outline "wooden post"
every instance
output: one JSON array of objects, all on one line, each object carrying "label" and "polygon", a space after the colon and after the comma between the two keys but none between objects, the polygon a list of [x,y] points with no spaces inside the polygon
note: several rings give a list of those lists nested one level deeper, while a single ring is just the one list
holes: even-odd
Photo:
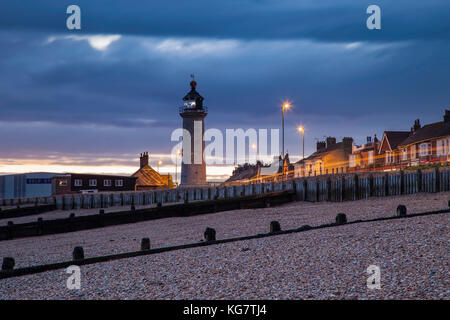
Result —
[{"label": "wooden post", "polygon": [[389,183],[388,179],[389,175],[390,174],[386,173],[385,172],[383,181],[384,183],[384,196],[390,195],[389,194]]},{"label": "wooden post", "polygon": [[73,260],[75,261],[79,260],[83,260],[84,258],[84,252],[83,247],[79,246],[75,247],[72,254],[73,256]]},{"label": "wooden post", "polygon": [[100,193],[100,208],[104,208],[104,198],[102,193]]},{"label": "wooden post", "polygon": [[9,240],[13,239],[13,227],[14,223],[12,221],[8,221],[7,226],[7,232],[8,236],[7,236]]},{"label": "wooden post", "polygon": [[337,213],[335,220],[337,225],[339,225],[346,224],[347,222],[346,215],[343,213],[339,213],[338,215]]},{"label": "wooden post", "polygon": [[292,199],[292,201],[296,201],[298,200],[297,197],[297,186],[295,178],[293,181],[292,179],[293,187],[294,195]]},{"label": "wooden post", "polygon": [[149,238],[142,238],[141,243],[141,249],[142,251],[146,251],[151,249],[150,240]]},{"label": "wooden post", "polygon": [[435,192],[439,192],[440,190],[440,173],[439,168],[435,168]]},{"label": "wooden post", "polygon": [[270,224],[270,233],[280,232],[281,231],[281,227],[279,222],[277,221],[272,221]]},{"label": "wooden post", "polygon": [[44,229],[43,224],[43,218],[41,217],[37,219],[37,235],[42,235],[44,230],[42,229]]},{"label": "wooden post", "polygon": [[402,194],[402,195],[406,193],[405,189],[404,176],[404,171],[402,170],[400,170],[400,184],[401,182],[400,190],[400,194]]},{"label": "wooden post", "polygon": [[10,257],[4,257],[3,259],[2,266],[2,270],[13,270],[15,265],[15,261],[14,258]]},{"label": "wooden post", "polygon": [[204,233],[204,235],[205,241],[209,242],[210,241],[215,241],[216,239],[216,233],[215,229],[207,227]]},{"label": "wooden post", "polygon": [[331,201],[332,200],[331,191],[331,178],[329,177],[328,176],[326,180],[327,190],[327,201]]},{"label": "wooden post", "polygon": [[316,192],[315,199],[316,197],[315,201],[318,202],[320,201],[319,195],[320,191],[319,186],[319,182],[317,181],[315,181],[315,186]]},{"label": "wooden post", "polygon": [[418,185],[418,192],[422,192],[422,172],[419,168],[417,171]]}]

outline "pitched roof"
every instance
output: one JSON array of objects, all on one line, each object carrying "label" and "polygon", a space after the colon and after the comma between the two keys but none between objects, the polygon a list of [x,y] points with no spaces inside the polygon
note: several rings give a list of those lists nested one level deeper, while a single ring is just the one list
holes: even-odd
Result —
[{"label": "pitched roof", "polygon": [[340,148],[343,148],[344,146],[343,142],[337,142],[327,147],[315,152],[309,156],[296,162],[297,163],[303,163],[306,161],[311,160],[324,156],[330,152]]},{"label": "pitched roof", "polygon": [[168,174],[164,175],[160,175],[162,180],[163,180],[164,185],[166,186],[170,186],[170,187],[174,186],[173,180],[172,179],[172,175]]},{"label": "pitched roof", "polygon": [[440,121],[442,122],[438,122],[426,125],[417,130],[407,138],[398,145],[400,146],[404,146],[425,140],[435,138],[442,137],[450,135],[450,122]]},{"label": "pitched roof", "polygon": [[403,141],[409,137],[410,133],[409,131],[385,131],[384,133],[387,139],[392,150],[396,149],[398,145],[402,143]]},{"label": "pitched roof", "polygon": [[141,168],[132,175],[132,177],[136,177],[137,178],[136,185],[139,186],[162,186],[167,185],[167,179],[163,179],[160,174],[148,165],[145,165],[145,166]]},{"label": "pitched roof", "polygon": [[253,165],[245,164],[246,165],[239,166],[235,169],[229,179],[224,182],[230,182],[234,181],[250,179],[256,177],[258,172],[257,166]]}]

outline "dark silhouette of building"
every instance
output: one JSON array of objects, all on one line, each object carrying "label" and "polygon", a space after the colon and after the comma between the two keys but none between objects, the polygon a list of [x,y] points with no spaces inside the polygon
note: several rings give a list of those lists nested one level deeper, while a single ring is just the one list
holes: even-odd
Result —
[{"label": "dark silhouette of building", "polygon": [[53,194],[83,193],[88,193],[105,192],[109,191],[113,192],[122,191],[131,191],[135,190],[136,178],[133,177],[110,175],[86,174],[71,173],[67,174],[64,174],[53,177],[52,183],[53,189]]}]

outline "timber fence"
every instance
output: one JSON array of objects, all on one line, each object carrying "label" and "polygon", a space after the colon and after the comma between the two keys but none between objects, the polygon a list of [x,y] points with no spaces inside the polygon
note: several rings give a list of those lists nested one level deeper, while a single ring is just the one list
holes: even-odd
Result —
[{"label": "timber fence", "polygon": [[52,205],[58,210],[71,210],[115,207],[119,206],[144,205],[199,201],[204,201],[269,194],[273,192],[282,191],[297,190],[297,200],[304,201],[347,201],[378,197],[407,194],[412,194],[420,192],[439,192],[450,191],[450,168],[436,168],[424,170],[403,170],[387,172],[364,172],[316,176],[312,177],[296,178],[288,180],[262,183],[253,183],[238,185],[229,185],[210,187],[196,187],[159,190],[102,193],[90,194],[71,194],[56,196],[15,199],[0,199],[0,207],[16,206],[31,204],[35,206],[46,205]]}]

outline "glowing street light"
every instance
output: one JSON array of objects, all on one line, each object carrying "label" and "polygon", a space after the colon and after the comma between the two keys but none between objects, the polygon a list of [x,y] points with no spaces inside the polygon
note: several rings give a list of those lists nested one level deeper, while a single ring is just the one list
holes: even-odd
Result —
[{"label": "glowing street light", "polygon": [[[257,150],[257,144],[253,143],[251,146],[251,147],[254,151],[255,155],[256,158]],[[250,157],[250,154],[249,155]]]},{"label": "glowing street light", "polygon": [[291,106],[289,102],[284,102],[282,106],[282,156],[284,157],[285,153],[284,155],[284,116],[285,110],[288,110]]},{"label": "glowing street light", "polygon": [[302,142],[303,154],[303,158],[302,158],[303,160],[305,156],[304,151],[304,139],[305,131],[303,127],[301,126],[299,126],[298,129],[299,133],[302,134]]},{"label": "glowing street light", "polygon": [[162,162],[160,159],[157,163],[158,174],[159,173],[160,173],[159,167],[162,163]]}]

